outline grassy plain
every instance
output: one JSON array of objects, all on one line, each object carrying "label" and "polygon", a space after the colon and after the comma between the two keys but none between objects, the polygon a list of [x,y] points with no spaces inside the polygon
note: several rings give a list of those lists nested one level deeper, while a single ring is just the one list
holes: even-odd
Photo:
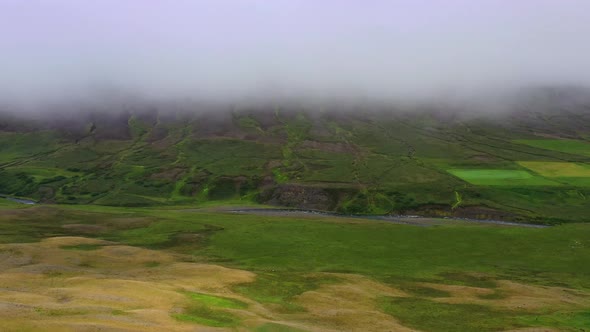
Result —
[{"label": "grassy plain", "polygon": [[585,328],[590,310],[590,228],[588,224],[569,224],[542,229],[461,223],[457,222],[427,227],[393,224],[381,221],[325,217],[292,217],[245,215],[218,211],[214,208],[125,208],[90,206],[41,206],[17,208],[10,204],[0,206],[0,272],[1,299],[6,309],[1,314],[4,328],[9,331],[35,330],[41,327],[50,330],[119,329],[125,331],[183,331],[207,327],[243,331],[383,331],[491,331],[539,328],[550,331],[578,331]]}]

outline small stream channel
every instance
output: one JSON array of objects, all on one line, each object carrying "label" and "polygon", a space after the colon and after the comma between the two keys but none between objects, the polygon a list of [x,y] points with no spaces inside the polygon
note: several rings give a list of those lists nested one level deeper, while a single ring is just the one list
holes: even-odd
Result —
[{"label": "small stream channel", "polygon": [[0,195],[0,198],[19,203],[29,205],[33,205],[38,203],[35,201],[26,199],[18,198],[13,197],[4,195]]},{"label": "small stream channel", "polygon": [[[441,225],[449,222],[449,221],[497,225],[506,226],[513,226],[535,228],[545,228],[550,226],[544,225],[521,223],[496,220],[486,220],[462,218],[437,218],[416,216],[362,215],[347,215],[329,212],[314,210],[295,209],[251,208],[244,208],[240,209],[231,209],[226,211],[237,213],[253,214],[262,215],[289,216],[303,215],[359,219],[380,220],[399,224],[403,224],[426,227],[436,225]],[[39,203],[32,200],[8,196],[0,194],[0,198],[6,199],[15,202],[28,205],[34,205]]]}]

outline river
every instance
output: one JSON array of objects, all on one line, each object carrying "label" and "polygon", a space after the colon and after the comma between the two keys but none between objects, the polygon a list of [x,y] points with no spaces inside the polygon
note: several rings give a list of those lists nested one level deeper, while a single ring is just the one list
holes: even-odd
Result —
[{"label": "river", "polygon": [[23,204],[32,205],[37,204],[37,202],[32,200],[25,199],[12,197],[4,195],[0,195],[0,197],[8,200],[11,201]]}]

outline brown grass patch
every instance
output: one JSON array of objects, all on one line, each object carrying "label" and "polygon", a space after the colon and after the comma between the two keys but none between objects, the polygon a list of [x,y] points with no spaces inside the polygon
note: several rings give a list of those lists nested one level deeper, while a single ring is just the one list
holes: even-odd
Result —
[{"label": "brown grass patch", "polygon": [[103,226],[99,225],[89,224],[65,224],[67,225],[62,225],[62,228],[73,231],[73,232],[81,234],[96,234],[105,231],[107,228]]},{"label": "brown grass patch", "polygon": [[389,315],[383,313],[377,309],[376,299],[381,296],[408,296],[404,292],[362,276],[338,274],[338,277],[346,279],[344,283],[325,285],[316,290],[306,292],[297,297],[297,302],[308,310],[306,320],[322,327],[326,331],[415,331],[402,325]]},{"label": "brown grass patch", "polygon": [[[194,331],[195,325],[176,321],[170,314],[181,309],[186,304],[187,298],[180,290],[216,293],[222,296],[240,297],[231,292],[231,284],[253,281],[255,274],[245,271],[225,268],[221,266],[178,262],[177,257],[168,253],[120,245],[107,241],[77,237],[47,238],[39,243],[1,245],[0,250],[0,316],[3,330],[24,331],[28,330],[64,331]],[[63,246],[90,245],[103,245],[93,251],[75,250],[64,250]],[[27,265],[14,263],[23,257],[27,257]],[[159,262],[157,267],[145,267],[149,262]],[[238,314],[248,318],[254,314]],[[260,323],[255,319],[254,324]]]},{"label": "brown grass patch", "polygon": [[[497,288],[493,289],[458,285],[450,285],[430,283],[417,283],[420,285],[448,292],[452,295],[449,297],[433,299],[435,301],[449,303],[465,303],[487,305],[512,310],[533,310],[545,308],[560,308],[585,307],[590,306],[590,294],[566,288],[534,285],[528,285],[506,280],[497,280]],[[497,292],[503,295],[502,297],[486,299],[485,296],[493,294]]]}]

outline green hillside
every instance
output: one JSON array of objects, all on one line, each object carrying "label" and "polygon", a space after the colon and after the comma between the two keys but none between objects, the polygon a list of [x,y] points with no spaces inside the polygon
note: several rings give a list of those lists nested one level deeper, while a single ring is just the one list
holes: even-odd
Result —
[{"label": "green hillside", "polygon": [[345,112],[298,109],[241,110],[234,107],[232,111],[210,111],[180,112],[145,110],[83,116],[74,122],[34,122],[17,126],[14,119],[0,124],[0,193],[50,203],[111,205],[116,206],[201,205],[211,201],[233,201],[335,211],[350,214],[410,214],[515,220],[541,222],[585,221],[590,212],[590,172],[579,171],[590,167],[590,117],[581,112],[575,117],[557,112],[523,112],[495,117],[456,116],[438,112],[350,111]]}]

